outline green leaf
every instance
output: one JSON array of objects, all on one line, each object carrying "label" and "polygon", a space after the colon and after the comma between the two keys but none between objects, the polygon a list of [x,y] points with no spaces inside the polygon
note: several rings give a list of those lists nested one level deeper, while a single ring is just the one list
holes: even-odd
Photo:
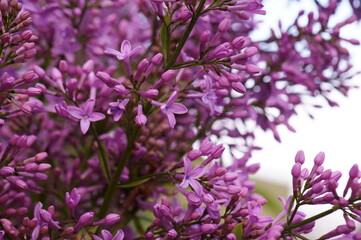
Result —
[{"label": "green leaf", "polygon": [[167,61],[168,56],[169,42],[169,33],[167,25],[164,22],[160,30],[160,37],[162,45],[162,51],[165,61],[166,63]]},{"label": "green leaf", "polygon": [[242,240],[243,232],[243,227],[242,223],[237,224],[234,228],[233,227],[232,233],[236,235],[236,239],[238,240]]},{"label": "green leaf", "polygon": [[148,177],[150,178],[139,178],[134,180],[128,181],[124,183],[120,184],[117,185],[118,188],[131,188],[137,186],[146,182],[150,180],[153,176]]}]

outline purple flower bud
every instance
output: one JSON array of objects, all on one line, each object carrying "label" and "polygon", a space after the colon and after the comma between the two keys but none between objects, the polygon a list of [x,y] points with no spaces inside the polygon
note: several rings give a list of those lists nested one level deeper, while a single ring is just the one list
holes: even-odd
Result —
[{"label": "purple flower bud", "polygon": [[37,171],[38,167],[38,164],[34,163],[29,163],[25,165],[24,170],[26,172],[33,172]]},{"label": "purple flower bud", "polygon": [[156,65],[160,64],[163,59],[163,55],[160,53],[159,53],[154,56],[153,57],[151,60],[152,64]]},{"label": "purple flower bud", "polygon": [[216,224],[202,224],[200,228],[201,232],[205,234],[209,234],[213,232],[217,229],[218,225]]},{"label": "purple flower bud", "polygon": [[177,237],[177,233],[176,230],[172,229],[168,231],[167,235],[169,239],[175,239]]},{"label": "purple flower bud", "polygon": [[7,177],[13,175],[15,172],[14,168],[13,168],[9,166],[5,166],[1,168],[0,169],[0,176],[5,177]]},{"label": "purple flower bud", "polygon": [[45,160],[48,156],[49,155],[45,152],[42,152],[35,155],[35,161],[38,162]]},{"label": "purple flower bud", "polygon": [[226,18],[222,20],[218,26],[218,31],[222,33],[227,32],[230,27],[231,23],[229,19],[227,18]]},{"label": "purple flower bud", "polygon": [[224,176],[224,178],[223,176],[224,181],[233,181],[237,179],[238,178],[238,174],[235,172],[227,172]]},{"label": "purple flower bud", "polygon": [[359,177],[360,173],[359,169],[357,164],[354,164],[351,168],[349,172],[350,179],[351,178],[355,178]]},{"label": "purple flower bud", "polygon": [[226,240],[237,240],[236,235],[232,233],[228,234],[227,233]]},{"label": "purple flower bud", "polygon": [[159,92],[158,90],[154,89],[150,89],[146,91],[142,91],[141,90],[140,95],[147,98],[153,99],[158,96]]},{"label": "purple flower bud", "polygon": [[324,152],[321,152],[317,154],[314,160],[315,165],[320,166],[323,164],[325,157],[325,156]]},{"label": "purple flower bud", "polygon": [[77,188],[73,188],[75,189],[72,189],[71,193],[66,192],[66,203],[69,207],[70,208],[72,209],[76,207],[79,203],[81,199],[81,196]]},{"label": "purple flower bud", "polygon": [[91,224],[92,224],[94,216],[94,213],[92,212],[87,212],[80,216],[80,217],[78,222],[74,228],[75,231],[77,231],[82,227],[87,226]]},{"label": "purple flower bud", "polygon": [[52,214],[47,211],[43,209],[40,209],[39,211],[40,217],[42,220],[50,225],[50,227],[57,229],[61,229],[61,228],[52,218]]},{"label": "purple flower bud", "polygon": [[295,178],[299,178],[301,175],[301,164],[298,162],[296,162],[293,167],[291,171],[292,176]]},{"label": "purple flower bud", "polygon": [[93,72],[94,66],[94,61],[90,59],[91,60],[89,60],[83,64],[82,69],[86,74],[89,74],[92,70]]},{"label": "purple flower bud", "polygon": [[119,222],[120,218],[121,218],[119,214],[116,214],[113,213],[106,215],[105,220],[105,224],[108,225],[114,225],[115,223]]},{"label": "purple flower bud", "polygon": [[234,90],[238,92],[243,94],[247,92],[246,88],[244,86],[241,82],[232,82],[231,85]]},{"label": "purple flower bud", "polygon": [[189,192],[186,197],[189,204],[195,206],[195,207],[199,207],[202,203],[201,199],[193,192]]},{"label": "purple flower bud", "polygon": [[62,60],[59,62],[59,70],[63,73],[67,73],[68,67],[68,63],[66,61]]},{"label": "purple flower bud", "polygon": [[302,165],[305,161],[305,156],[303,151],[301,150],[299,151],[298,151],[295,157],[295,161],[297,164],[297,162],[301,164]]},{"label": "purple flower bud", "polygon": [[98,71],[96,74],[97,77],[102,81],[110,88],[112,88],[119,84],[121,83],[117,80],[113,78],[111,78],[109,74],[105,72]]},{"label": "purple flower bud", "polygon": [[164,72],[161,77],[161,79],[163,82],[167,82],[171,80],[173,77],[175,73],[175,71],[173,70],[169,70],[165,72]]},{"label": "purple flower bud", "polygon": [[193,161],[197,159],[201,156],[202,156],[202,152],[199,150],[190,150],[192,151],[188,152],[187,157],[192,161]]}]

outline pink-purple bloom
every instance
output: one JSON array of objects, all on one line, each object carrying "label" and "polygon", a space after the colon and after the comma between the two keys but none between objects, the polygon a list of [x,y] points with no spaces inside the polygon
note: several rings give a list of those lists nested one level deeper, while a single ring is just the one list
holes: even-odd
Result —
[{"label": "pink-purple bloom", "polygon": [[81,107],[69,106],[67,108],[68,113],[78,120],[80,120],[80,125],[82,133],[85,134],[89,129],[91,121],[92,122],[100,121],[101,120],[105,119],[105,115],[101,113],[97,112],[93,112],[95,101],[94,99],[88,99]]}]

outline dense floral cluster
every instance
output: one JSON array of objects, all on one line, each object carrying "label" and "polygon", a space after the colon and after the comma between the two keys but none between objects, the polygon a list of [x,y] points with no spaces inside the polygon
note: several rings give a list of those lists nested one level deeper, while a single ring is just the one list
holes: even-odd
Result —
[{"label": "dense floral cluster", "polygon": [[[355,232],[355,221],[361,222],[361,172],[356,164],[350,171],[350,178],[341,196],[336,191],[341,173],[323,169],[324,153],[317,155],[312,170],[301,167],[305,160],[303,152],[299,152],[292,170],[293,193],[284,204],[284,210],[275,218],[262,215],[262,207],[268,200],[255,192],[255,184],[250,178],[261,166],[247,162],[257,148],[254,144],[254,127],[273,131],[276,140],[281,141],[276,126],[283,125],[294,131],[287,121],[296,114],[296,106],[304,106],[316,96],[322,96],[331,106],[338,105],[329,96],[330,91],[339,91],[346,95],[351,87],[347,80],[352,78],[350,55],[345,45],[360,43],[355,39],[345,39],[339,34],[342,27],[360,19],[358,15],[332,26],[328,23],[340,1],[330,0],[326,7],[316,1],[317,11],[306,14],[302,11],[290,27],[280,25],[265,41],[253,42],[249,36],[259,23],[253,16],[266,14],[262,0],[106,0],[63,0],[35,1],[1,0],[0,43],[0,224],[0,239],[89,239],[102,240],[143,239],[147,240],[198,239],[308,239],[301,235],[311,232],[316,220],[338,210],[343,211],[346,223],[319,238],[361,239],[361,235]],[[331,209],[310,218],[298,210],[302,205],[332,204]],[[307,24],[300,24],[301,17],[308,18]],[[356,12],[357,3],[350,1]],[[222,140],[233,138],[231,143]]]}]

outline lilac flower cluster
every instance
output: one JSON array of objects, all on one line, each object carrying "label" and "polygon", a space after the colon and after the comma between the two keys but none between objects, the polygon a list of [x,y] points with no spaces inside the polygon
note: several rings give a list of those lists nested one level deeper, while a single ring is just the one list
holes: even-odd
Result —
[{"label": "lilac flower cluster", "polygon": [[[248,163],[253,150],[261,149],[254,145],[254,127],[272,131],[279,141],[277,126],[284,125],[294,131],[287,121],[296,114],[295,107],[306,105],[305,97],[323,96],[332,106],[337,104],[327,95],[334,90],[346,94],[351,87],[346,80],[352,77],[349,51],[340,44],[360,44],[356,39],[346,39],[340,36],[340,29],[360,18],[352,17],[334,26],[328,24],[338,5],[332,0],[327,7],[318,4],[318,12],[308,14],[306,25],[300,25],[300,18],[306,13],[301,12],[292,26],[285,30],[282,26],[264,41],[254,43],[249,36],[259,23],[253,16],[266,14],[262,0],[141,0],[133,1],[67,0],[35,1],[1,0],[0,75],[0,239],[93,239],[113,240],[142,239],[149,240],[194,239],[306,239],[301,235],[312,231],[316,220],[338,210],[344,211],[345,224],[323,235],[320,239],[335,237],[359,239],[360,235],[355,232],[355,221],[360,221],[360,172],[356,164],[350,171],[350,178],[341,197],[336,191],[341,173],[322,169],[324,154],[319,154],[311,171],[301,167],[304,161],[303,153],[299,152],[292,170],[293,194],[284,204],[284,210],[275,218],[262,215],[262,208],[268,200],[255,192],[255,183],[249,179],[261,165]],[[298,209],[303,205],[332,204],[332,209],[309,218]],[[234,142],[225,144],[223,137],[233,138]],[[301,45],[308,51],[301,51],[297,45]],[[228,157],[222,153],[227,149]]]}]

